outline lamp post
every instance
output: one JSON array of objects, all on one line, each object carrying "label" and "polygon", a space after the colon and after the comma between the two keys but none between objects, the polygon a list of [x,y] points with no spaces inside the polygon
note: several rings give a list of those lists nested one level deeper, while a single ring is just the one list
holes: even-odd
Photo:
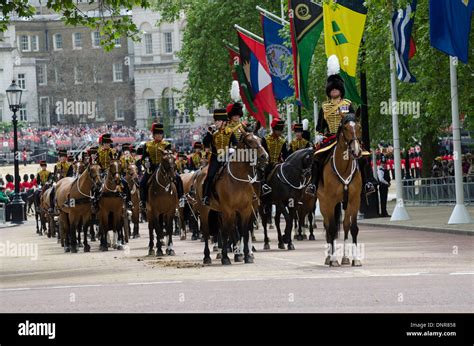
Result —
[{"label": "lamp post", "polygon": [[9,105],[9,109],[14,113],[12,118],[14,137],[14,176],[15,188],[11,205],[11,223],[23,223],[25,218],[24,207],[24,202],[21,198],[20,191],[19,159],[18,143],[17,126],[18,123],[16,113],[20,108],[21,102],[22,90],[16,83],[14,79],[11,85],[7,88],[6,92]]}]

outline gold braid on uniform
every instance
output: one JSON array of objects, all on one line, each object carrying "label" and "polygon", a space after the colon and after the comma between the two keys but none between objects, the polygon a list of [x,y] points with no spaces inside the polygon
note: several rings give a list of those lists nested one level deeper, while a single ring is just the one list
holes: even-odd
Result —
[{"label": "gold braid on uniform", "polygon": [[349,112],[349,108],[352,102],[346,99],[344,99],[339,102],[335,104],[330,101],[327,101],[322,104],[322,109],[324,114],[324,118],[328,124],[329,132],[333,134],[337,133],[338,128],[340,124],[342,118],[345,114]]},{"label": "gold braid on uniform", "polygon": [[230,140],[232,133],[233,133],[231,129],[226,127],[224,130],[219,130],[213,133],[213,138],[214,144],[217,150],[222,150],[229,146]]},{"label": "gold braid on uniform", "polygon": [[99,164],[104,170],[109,168],[111,159],[110,156],[111,149],[109,148],[107,148],[99,147],[97,151],[98,155],[98,160]]},{"label": "gold braid on uniform", "polygon": [[270,163],[279,163],[282,148],[285,142],[286,141],[282,138],[280,137],[276,138],[271,134],[266,136],[266,140],[270,158]]},{"label": "gold braid on uniform", "polygon": [[294,152],[301,149],[304,149],[309,142],[306,139],[302,138],[300,139],[294,139],[290,144],[292,151]]},{"label": "gold braid on uniform", "polygon": [[46,170],[42,170],[37,174],[39,175],[41,184],[44,185],[47,181],[50,174],[50,171]]},{"label": "gold braid on uniform", "polygon": [[194,153],[191,158],[193,163],[195,167],[199,168],[199,167],[201,163],[202,154]]},{"label": "gold braid on uniform", "polygon": [[227,124],[230,129],[234,134],[237,140],[239,141],[244,131],[243,125],[241,122],[237,121],[231,121]]},{"label": "gold braid on uniform", "polygon": [[65,177],[67,173],[70,166],[70,163],[68,162],[58,162],[56,165],[56,173],[60,172],[61,177]]},{"label": "gold braid on uniform", "polygon": [[163,155],[163,152],[169,144],[169,142],[161,140],[160,142],[150,141],[146,143],[146,150],[148,153],[152,164],[156,165],[161,163]]}]

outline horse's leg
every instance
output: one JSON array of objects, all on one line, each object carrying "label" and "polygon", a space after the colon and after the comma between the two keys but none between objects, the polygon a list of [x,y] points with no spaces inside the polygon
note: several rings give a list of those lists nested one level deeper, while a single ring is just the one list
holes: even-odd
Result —
[{"label": "horse's leg", "polygon": [[253,257],[250,252],[251,246],[250,232],[249,225],[252,221],[251,222],[250,217],[241,217],[241,223],[240,221],[241,228],[243,231],[243,240],[244,246],[243,250],[244,254],[244,260],[246,264],[253,263]]},{"label": "horse's leg", "polygon": [[348,255],[349,253],[350,246],[348,243],[348,235],[350,228],[350,216],[347,212],[344,217],[343,224],[344,235],[343,252],[343,256],[341,261],[341,265],[350,265],[350,260]]},{"label": "horse's leg", "polygon": [[90,246],[88,243],[88,229],[87,222],[82,223],[84,224],[81,223],[80,229],[81,227],[83,231],[84,243],[84,252],[90,252]]},{"label": "horse's leg", "polygon": [[308,239],[311,240],[315,240],[313,225],[313,212],[312,210],[308,213],[309,229],[310,234]]},{"label": "horse's leg", "polygon": [[168,237],[166,253],[167,255],[174,256],[175,254],[175,252],[173,248],[173,242],[172,238],[173,234],[173,216],[167,216],[166,219],[166,225],[165,223],[167,237]]},{"label": "horse's leg", "polygon": [[328,202],[325,200],[320,200],[320,209],[321,213],[323,216],[323,224],[325,229],[326,239],[326,252],[325,265],[329,265],[330,263],[331,256],[332,252],[332,247],[329,234],[330,228],[330,224],[329,219],[330,221],[333,217],[333,210],[327,207]]},{"label": "horse's leg", "polygon": [[61,244],[64,248],[65,252],[70,252],[70,243],[68,235],[69,233],[69,225],[68,221],[67,214],[63,212],[61,212],[59,216],[59,220],[61,239]]},{"label": "horse's leg", "polygon": [[[270,249],[268,233],[267,232],[267,224],[269,217],[271,220],[271,206],[268,208],[268,206],[264,205],[260,208],[261,212],[260,211],[262,225],[264,232],[264,250],[268,250]],[[269,209],[270,209],[270,214],[267,214],[268,213],[268,209]]]},{"label": "horse's leg", "polygon": [[280,219],[282,211],[283,206],[281,204],[277,204],[276,209],[275,218],[274,220],[278,235],[278,248],[281,249],[285,249],[285,247],[282,235],[281,234],[280,223]]},{"label": "horse's leg", "polygon": [[230,265],[231,262],[228,256],[228,248],[229,232],[235,232],[235,217],[226,213],[221,216],[221,222],[219,222],[222,245],[222,252],[221,263],[224,265]]},{"label": "horse's leg", "polygon": [[241,237],[242,231],[238,229],[241,227],[241,224],[238,222],[235,227],[236,227],[236,232],[232,232],[231,235],[232,245],[233,243],[234,262],[243,262],[244,259],[242,253],[242,241]]},{"label": "horse's leg", "polygon": [[352,266],[362,266],[359,248],[357,244],[357,240],[359,229],[357,223],[357,212],[355,212],[352,217],[352,221],[350,227],[351,234],[352,238],[352,247],[353,245],[352,251],[353,255]]},{"label": "horse's leg", "polygon": [[71,253],[76,253],[78,252],[77,235],[77,225],[75,220],[71,220],[70,225],[69,231],[70,237],[71,249]]},{"label": "horse's leg", "polygon": [[331,245],[331,249],[332,251],[329,265],[337,267],[340,266],[338,261],[337,260],[337,256],[335,252],[336,251],[335,247],[336,243],[335,240],[337,237],[338,230],[340,221],[340,217],[341,203],[337,203],[334,207],[333,209],[333,213],[329,219],[329,241]]},{"label": "horse's leg", "polygon": [[164,215],[163,214],[161,215],[157,215],[155,218],[155,233],[157,238],[156,247],[156,257],[160,257],[164,255],[162,249],[162,243],[161,239],[163,238],[163,219]]},{"label": "horse's leg", "polygon": [[[149,248],[148,252],[148,256],[153,256],[155,255],[154,244],[154,218],[151,217],[151,214],[148,218],[148,222],[149,238],[149,242],[148,246]],[[160,239],[156,240],[159,241],[159,240]]]},{"label": "horse's leg", "polygon": [[[291,207],[290,209],[289,207],[289,212],[287,213],[288,217],[287,223],[285,229],[285,236],[288,231],[287,237],[288,241],[287,249],[290,250],[295,250],[294,246],[292,242],[293,240],[291,235],[293,228],[293,220],[296,220],[296,209],[295,207]],[[287,218],[284,212],[285,218],[286,220]]]},{"label": "horse's leg", "polygon": [[200,214],[201,224],[202,237],[203,239],[205,244],[204,249],[204,253],[203,264],[206,265],[210,265],[212,262],[210,255],[209,244],[209,231],[208,214],[206,213],[202,213]]}]

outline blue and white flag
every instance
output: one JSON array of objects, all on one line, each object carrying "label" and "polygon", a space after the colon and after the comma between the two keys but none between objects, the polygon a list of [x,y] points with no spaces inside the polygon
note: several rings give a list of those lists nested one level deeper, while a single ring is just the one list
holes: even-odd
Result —
[{"label": "blue and white flag", "polygon": [[416,0],[413,0],[411,4],[408,4],[406,9],[400,9],[393,14],[392,19],[392,32],[395,51],[395,55],[397,72],[397,76],[400,81],[411,83],[416,82],[416,78],[411,73],[408,66],[408,62],[410,57],[410,45],[414,19],[414,15],[416,8]]},{"label": "blue and white flag", "polygon": [[292,69],[288,68],[288,64],[291,64],[292,50],[284,45],[284,39],[280,36],[279,32],[283,27],[283,25],[263,15],[262,16],[262,22],[264,41],[268,66],[269,68],[273,85],[273,89],[274,95],[277,100],[281,100],[294,94],[294,89],[290,86],[289,81],[292,73]]}]

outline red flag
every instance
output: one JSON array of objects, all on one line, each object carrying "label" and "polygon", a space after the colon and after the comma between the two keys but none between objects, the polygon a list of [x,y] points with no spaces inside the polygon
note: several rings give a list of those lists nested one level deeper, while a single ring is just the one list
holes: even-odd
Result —
[{"label": "red flag", "polygon": [[416,46],[413,36],[411,36],[410,39],[409,55],[409,59],[410,59],[415,55],[416,51]]}]

